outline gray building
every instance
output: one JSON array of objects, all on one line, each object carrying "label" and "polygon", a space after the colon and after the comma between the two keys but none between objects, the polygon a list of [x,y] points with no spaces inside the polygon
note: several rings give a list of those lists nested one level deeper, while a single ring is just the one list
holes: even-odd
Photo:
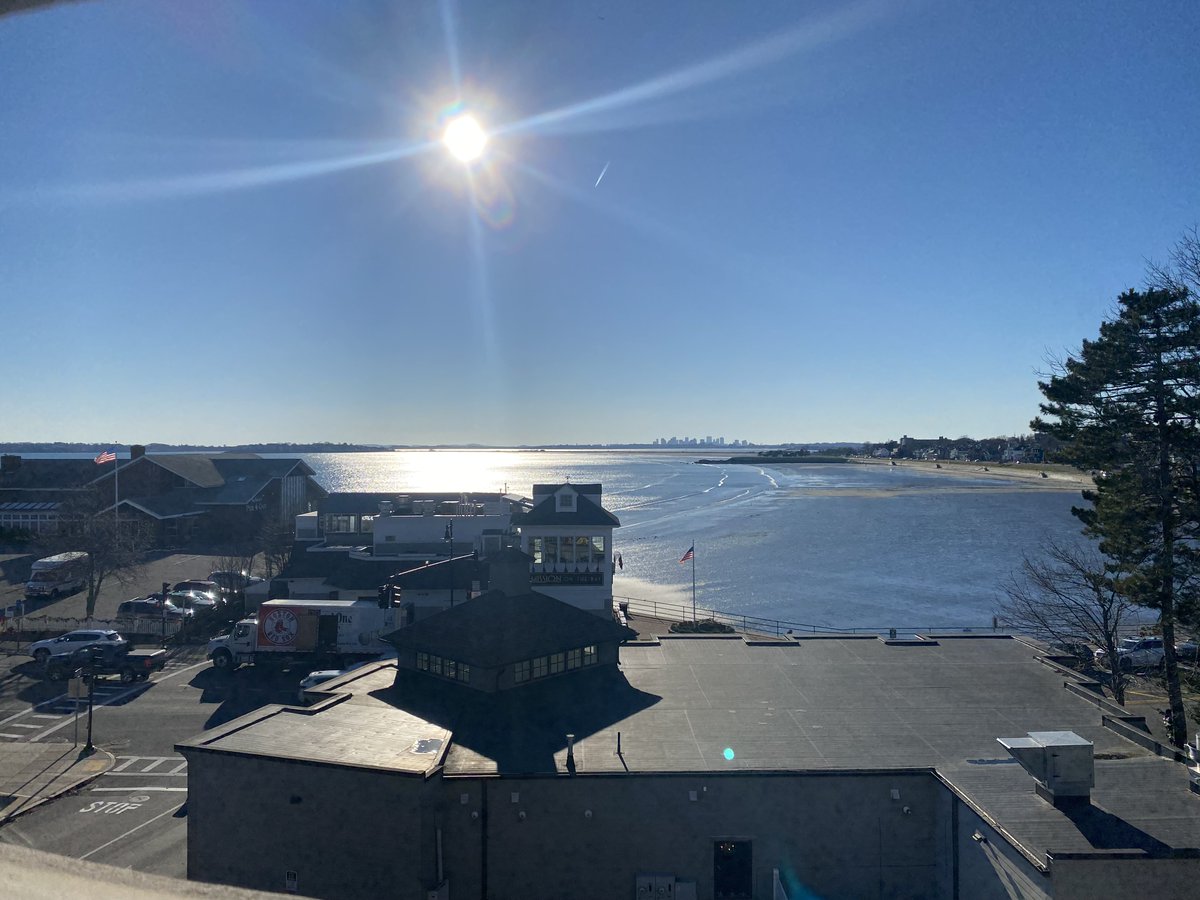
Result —
[{"label": "gray building", "polygon": [[[489,692],[415,665],[422,637],[414,626],[408,662],[381,662],[342,676],[310,708],[265,707],[178,745],[189,769],[188,871],[193,879],[327,897],[460,898],[646,898],[1090,898],[1100,895],[1183,897],[1200,881],[1200,798],[1189,791],[1186,767],[1155,752],[1154,743],[1071,672],[1020,640],[969,635],[893,641],[852,636],[758,640],[735,636],[667,636],[626,642],[616,664],[563,667]],[[471,629],[505,643],[516,626],[535,634],[549,608],[486,596],[472,600]],[[1042,732],[1071,732],[1062,741],[1082,766],[1069,781],[1052,766],[1035,777],[999,742],[1003,738],[1024,759],[1056,760],[1057,744]]]}]

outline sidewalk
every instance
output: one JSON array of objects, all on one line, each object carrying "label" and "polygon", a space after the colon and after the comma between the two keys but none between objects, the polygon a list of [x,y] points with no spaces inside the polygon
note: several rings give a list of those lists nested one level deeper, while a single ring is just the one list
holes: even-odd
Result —
[{"label": "sidewalk", "polygon": [[44,802],[69,792],[101,775],[114,765],[114,757],[106,751],[98,749],[89,756],[83,756],[83,747],[60,743],[35,744],[3,741],[0,745],[0,827],[9,820],[34,808]]}]

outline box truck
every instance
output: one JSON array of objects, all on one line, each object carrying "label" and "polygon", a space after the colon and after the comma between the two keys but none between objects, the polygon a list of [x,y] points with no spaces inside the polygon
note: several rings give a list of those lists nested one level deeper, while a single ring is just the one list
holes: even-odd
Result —
[{"label": "box truck", "polygon": [[376,657],[390,649],[379,638],[397,629],[397,609],[393,607],[381,608],[378,602],[371,600],[299,600],[279,599],[262,602],[255,617],[240,620],[229,634],[212,638],[208,645],[208,657],[218,669],[231,670],[242,664],[268,664],[282,667],[297,662],[312,665],[330,664],[340,669],[350,662]]},{"label": "box truck", "polygon": [[25,587],[25,596],[27,600],[47,598],[54,600],[82,589],[87,583],[89,564],[89,553],[78,551],[61,553],[35,561],[32,565],[30,578]]}]

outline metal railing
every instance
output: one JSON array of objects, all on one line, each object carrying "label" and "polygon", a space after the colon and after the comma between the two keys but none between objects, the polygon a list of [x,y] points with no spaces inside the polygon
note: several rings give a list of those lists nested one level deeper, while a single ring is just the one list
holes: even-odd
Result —
[{"label": "metal railing", "polygon": [[[946,634],[963,633],[1012,634],[1022,633],[1020,629],[1007,627],[997,622],[971,626],[951,625],[936,625],[869,627],[853,626],[843,627],[797,622],[699,607],[695,608],[695,619],[711,619],[745,633],[781,636],[788,634],[864,634],[890,636],[894,633],[898,636],[928,633]],[[692,605],[614,595],[614,601],[629,612],[670,621],[690,621],[694,618]]]}]

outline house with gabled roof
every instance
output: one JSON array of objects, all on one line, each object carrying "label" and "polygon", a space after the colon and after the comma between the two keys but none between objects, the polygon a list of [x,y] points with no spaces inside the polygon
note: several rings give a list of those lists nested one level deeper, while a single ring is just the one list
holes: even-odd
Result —
[{"label": "house with gabled roof", "polygon": [[196,539],[226,538],[255,531],[265,521],[291,522],[327,493],[314,479],[312,469],[299,458],[265,458],[252,453],[188,454],[146,454],[144,446],[131,446],[131,458],[99,464],[87,459],[26,460],[6,455],[0,477],[0,513],[6,503],[39,503],[37,527],[24,529],[37,533],[53,532],[70,501],[90,492],[98,500],[100,513],[116,508],[122,521],[148,526],[158,546],[174,546]]},{"label": "house with gabled roof", "polygon": [[612,539],[613,529],[621,526],[618,518],[602,507],[602,486],[598,484],[573,484],[568,482],[560,485],[538,484],[533,485],[533,507],[527,512],[513,516],[513,525],[520,533],[520,549],[531,558],[530,583],[534,589],[576,607],[607,617],[611,615],[613,564]]}]

